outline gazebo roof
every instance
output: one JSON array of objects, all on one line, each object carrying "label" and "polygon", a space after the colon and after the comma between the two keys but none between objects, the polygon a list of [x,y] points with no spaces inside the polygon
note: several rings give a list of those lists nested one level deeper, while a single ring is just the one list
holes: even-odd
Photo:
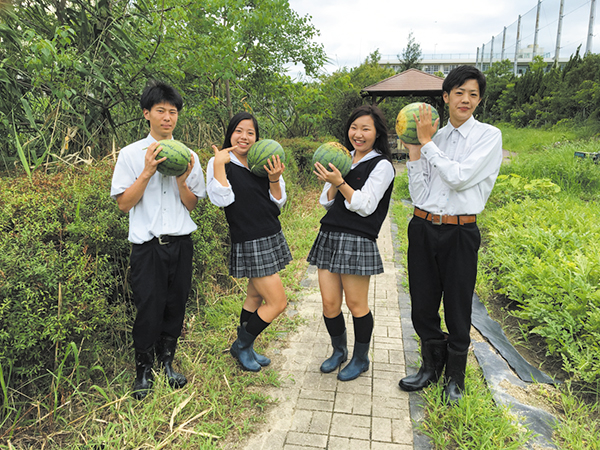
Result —
[{"label": "gazebo roof", "polygon": [[442,84],[444,79],[435,75],[429,74],[417,69],[409,69],[405,71],[388,78],[370,86],[366,87],[361,90],[362,97],[370,96],[374,97],[405,96],[431,96],[436,97],[442,95]]}]

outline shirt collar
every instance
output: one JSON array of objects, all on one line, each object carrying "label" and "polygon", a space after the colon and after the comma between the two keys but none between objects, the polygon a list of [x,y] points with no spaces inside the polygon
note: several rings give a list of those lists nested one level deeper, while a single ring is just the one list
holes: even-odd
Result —
[{"label": "shirt collar", "polygon": [[476,122],[475,118],[472,115],[468,120],[459,127],[455,128],[450,121],[448,121],[448,125],[449,125],[451,129],[449,135],[448,133],[448,137],[451,135],[452,131],[456,130],[460,133],[463,138],[466,138],[469,133],[474,126]]},{"label": "shirt collar", "polygon": [[[381,154],[374,149],[367,154],[357,163],[355,164],[359,164],[362,162],[367,161],[376,157],[380,155]],[[355,152],[355,150],[352,150],[350,153],[352,157],[354,156]],[[353,162],[353,166],[355,165]]]}]

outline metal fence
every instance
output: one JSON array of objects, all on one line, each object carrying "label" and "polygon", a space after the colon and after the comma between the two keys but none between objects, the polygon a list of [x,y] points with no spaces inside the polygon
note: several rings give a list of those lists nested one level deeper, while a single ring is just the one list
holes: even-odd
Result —
[{"label": "metal fence", "polygon": [[514,61],[516,73],[518,61],[532,61],[534,56],[540,55],[546,60],[552,60],[556,62],[568,58],[576,52],[577,48],[581,47],[580,54],[597,53],[600,49],[600,35],[597,31],[594,35],[594,23],[597,12],[596,0],[538,0],[538,4],[502,30],[489,41],[477,49],[477,65],[484,70],[490,66],[492,62],[508,59]]}]

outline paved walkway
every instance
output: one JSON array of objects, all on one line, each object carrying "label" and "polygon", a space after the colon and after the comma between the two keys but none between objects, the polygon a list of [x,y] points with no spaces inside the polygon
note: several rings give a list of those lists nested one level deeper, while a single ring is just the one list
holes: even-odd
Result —
[{"label": "paved walkway", "polygon": [[[399,308],[398,271],[395,265],[389,216],[384,223],[378,242],[384,265],[384,273],[371,278],[369,300],[375,323],[370,353],[371,368],[355,380],[343,382],[337,380],[337,371],[327,374],[320,373],[319,366],[331,353],[330,339],[322,318],[322,308],[315,267],[311,266],[303,283],[306,293],[296,307],[298,313],[305,321],[297,330],[288,336],[288,345],[277,355],[268,354],[273,360],[273,365],[280,373],[281,387],[269,389],[268,394],[278,402],[267,410],[265,422],[246,440],[231,448],[250,450],[288,450],[311,449],[346,450],[413,450],[413,432],[409,409],[409,395],[398,388],[398,381],[405,373],[405,361]],[[343,311],[346,319],[350,359],[354,340],[352,318],[348,309],[344,304]]]}]

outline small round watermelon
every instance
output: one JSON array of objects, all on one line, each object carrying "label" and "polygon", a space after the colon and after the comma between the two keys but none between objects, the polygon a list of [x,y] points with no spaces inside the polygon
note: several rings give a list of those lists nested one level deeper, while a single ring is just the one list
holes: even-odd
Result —
[{"label": "small round watermelon", "polygon": [[[413,115],[419,116],[419,106],[424,103],[412,103],[402,108],[397,117],[395,126],[398,137],[400,140],[408,144],[420,144],[417,136],[416,125]],[[432,124],[439,118],[439,114],[433,106],[425,104],[427,107],[431,106],[432,118]]]},{"label": "small round watermelon", "polygon": [[341,144],[337,142],[330,142],[323,144],[314,152],[312,160],[313,166],[316,162],[320,162],[325,168],[331,172],[329,165],[330,162],[339,170],[343,177],[347,175],[351,169],[352,163],[352,158],[350,152]]},{"label": "small round watermelon", "polygon": [[279,155],[281,162],[285,164],[285,152],[281,145],[277,141],[269,139],[263,139],[253,144],[247,154],[247,161],[250,171],[254,174],[261,177],[267,177],[268,174],[263,166],[268,166],[268,160],[273,156]]},{"label": "small round watermelon", "polygon": [[157,168],[158,172],[166,176],[178,176],[182,174],[186,171],[192,156],[189,148],[179,141],[171,139],[159,141],[160,147],[162,147],[156,158],[157,160],[167,156],[167,159],[159,164]]}]

